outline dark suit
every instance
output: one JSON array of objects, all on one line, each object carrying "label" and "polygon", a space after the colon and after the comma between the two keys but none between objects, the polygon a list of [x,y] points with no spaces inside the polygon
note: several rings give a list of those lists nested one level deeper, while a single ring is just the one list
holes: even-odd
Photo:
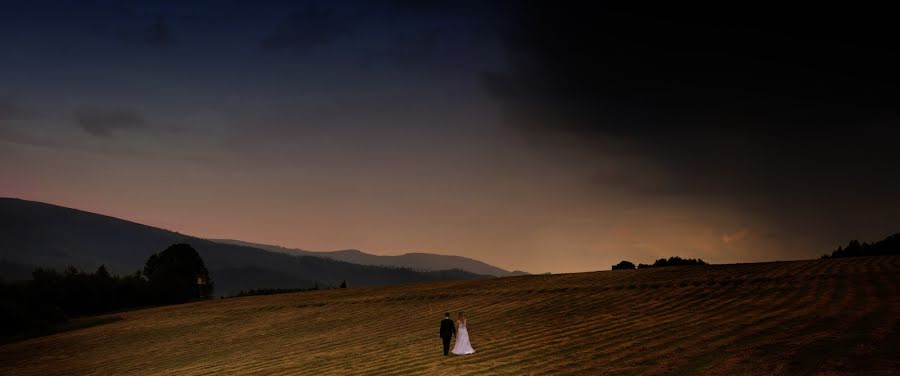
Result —
[{"label": "dark suit", "polygon": [[440,336],[443,341],[443,347],[445,356],[449,354],[449,350],[450,342],[452,337],[456,332],[455,323],[451,320],[446,318],[441,321]]}]

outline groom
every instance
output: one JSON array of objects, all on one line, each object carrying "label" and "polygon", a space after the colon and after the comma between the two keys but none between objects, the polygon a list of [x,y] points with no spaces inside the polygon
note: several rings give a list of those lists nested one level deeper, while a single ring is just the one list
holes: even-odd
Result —
[{"label": "groom", "polygon": [[456,330],[454,323],[450,318],[450,313],[445,313],[445,318],[441,321],[440,336],[443,341],[443,346],[444,354],[446,357],[449,353],[449,349],[452,336],[455,334]]}]

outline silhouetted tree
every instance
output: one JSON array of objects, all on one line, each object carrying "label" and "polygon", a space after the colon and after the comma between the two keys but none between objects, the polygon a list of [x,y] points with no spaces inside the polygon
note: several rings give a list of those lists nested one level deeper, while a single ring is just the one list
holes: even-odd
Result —
[{"label": "silhouetted tree", "polygon": [[632,263],[624,260],[619,263],[615,265],[612,266],[612,270],[614,270],[635,269],[637,267]]},{"label": "silhouetted tree", "polygon": [[868,256],[887,255],[900,255],[900,233],[886,237],[886,238],[880,241],[870,244],[864,242],[860,244],[856,239],[849,242],[846,248],[839,247],[831,253],[831,255],[826,254],[822,256],[823,259],[832,258]]},{"label": "silhouetted tree", "polygon": [[666,258],[656,260],[652,265],[644,264],[639,264],[638,267],[640,269],[654,267],[676,266],[699,265],[709,265],[701,259],[684,259],[677,256]]},{"label": "silhouetted tree", "polygon": [[347,288],[347,286],[346,281],[342,281],[341,286],[340,284],[340,288]]},{"label": "silhouetted tree", "polygon": [[172,303],[182,303],[198,298],[211,296],[213,285],[202,259],[196,251],[189,244],[174,244],[158,254],[151,255],[146,262],[143,273],[149,281],[159,303],[167,304]]},{"label": "silhouetted tree", "polygon": [[58,324],[66,321],[68,317],[95,314],[114,310],[188,301],[210,295],[213,287],[206,268],[198,253],[188,244],[177,244],[149,257],[143,270],[123,277],[110,274],[105,265],[100,265],[94,273],[80,271],[69,265],[61,273],[51,269],[37,268],[33,271],[31,280],[12,283],[0,281],[0,336],[12,335],[49,333]]},{"label": "silhouetted tree", "polygon": [[100,266],[95,273],[82,272],[73,267],[67,267],[62,274],[52,269],[37,268],[33,271],[31,280],[14,283],[0,283],[0,321],[3,325],[0,335],[11,335],[22,332],[43,333],[47,332],[55,325],[65,321],[71,316],[90,315],[120,309],[152,305],[156,302],[150,291],[148,281],[138,272],[130,276],[120,277],[109,274],[105,266]]},{"label": "silhouetted tree", "polygon": [[111,277],[104,264],[101,264],[95,273],[95,275],[98,279],[103,280],[107,280],[111,279]]}]

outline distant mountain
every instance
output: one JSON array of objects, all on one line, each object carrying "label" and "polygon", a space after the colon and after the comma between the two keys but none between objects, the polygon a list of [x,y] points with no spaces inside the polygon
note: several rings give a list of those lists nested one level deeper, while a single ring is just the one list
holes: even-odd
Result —
[{"label": "distant mountain", "polygon": [[38,202],[0,197],[0,258],[5,264],[0,273],[6,270],[15,275],[0,275],[7,280],[21,277],[22,265],[60,268],[69,265],[90,271],[104,263],[110,271],[120,274],[130,274],[142,268],[149,254],[160,252],[170,245],[182,242],[190,244],[199,252],[217,285],[216,295],[228,295],[243,289],[286,287],[298,288],[309,287],[316,281],[325,286],[337,286],[345,279],[350,287],[368,286],[448,279],[473,279],[490,277],[462,271],[420,272],[409,269],[360,265],[327,258],[285,254],[247,246],[219,243],[99,214]]},{"label": "distant mountain", "polygon": [[366,265],[400,267],[423,271],[431,271],[453,269],[463,270],[477,274],[494,276],[499,277],[530,274],[522,271],[515,271],[511,272],[477,260],[465,257],[424,253],[410,253],[394,256],[383,256],[366,253],[358,250],[321,251],[311,251],[228,239],[208,239],[217,242],[252,247],[271,251],[297,255],[323,257],[357,264]]}]

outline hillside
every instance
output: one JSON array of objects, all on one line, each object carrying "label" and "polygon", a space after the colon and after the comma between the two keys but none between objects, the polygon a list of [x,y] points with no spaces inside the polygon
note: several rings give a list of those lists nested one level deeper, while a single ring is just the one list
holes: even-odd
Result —
[{"label": "hillside", "polygon": [[400,267],[429,271],[456,269],[464,270],[477,274],[500,277],[520,275],[527,275],[528,273],[517,271],[509,271],[474,259],[458,256],[433,254],[429,253],[408,253],[400,255],[388,256],[376,255],[356,250],[322,251],[313,251],[240,241],[228,239],[209,239],[216,242],[247,246],[277,252],[300,255],[324,257],[357,264],[366,265]]},{"label": "hillside", "polygon": [[[787,374],[837,374],[894,375],[900,363],[900,256],[886,256],[771,263],[673,267],[552,275],[538,275],[475,281],[447,281],[368,288],[357,288],[209,301],[120,313],[121,321],[0,346],[0,374],[21,375],[87,374],[331,374],[426,375],[551,373],[556,374],[665,374],[682,375]],[[442,357],[437,326],[444,311],[465,311],[469,317],[469,330],[476,355]]]},{"label": "hillside", "polygon": [[[338,286],[344,279],[352,286],[368,286],[449,279],[469,279],[486,277],[466,272],[454,271],[417,272],[413,270],[360,265],[318,257],[290,255],[243,246],[224,244],[98,214],[37,202],[16,199],[0,198],[0,259],[17,268],[39,266],[60,268],[69,264],[90,271],[104,263],[114,273],[129,274],[142,268],[149,254],[158,252],[175,243],[189,243],[199,252],[217,285],[216,294],[230,294],[242,289],[285,287],[311,287],[315,281],[328,285]],[[1,272],[10,268],[0,268]]]}]

